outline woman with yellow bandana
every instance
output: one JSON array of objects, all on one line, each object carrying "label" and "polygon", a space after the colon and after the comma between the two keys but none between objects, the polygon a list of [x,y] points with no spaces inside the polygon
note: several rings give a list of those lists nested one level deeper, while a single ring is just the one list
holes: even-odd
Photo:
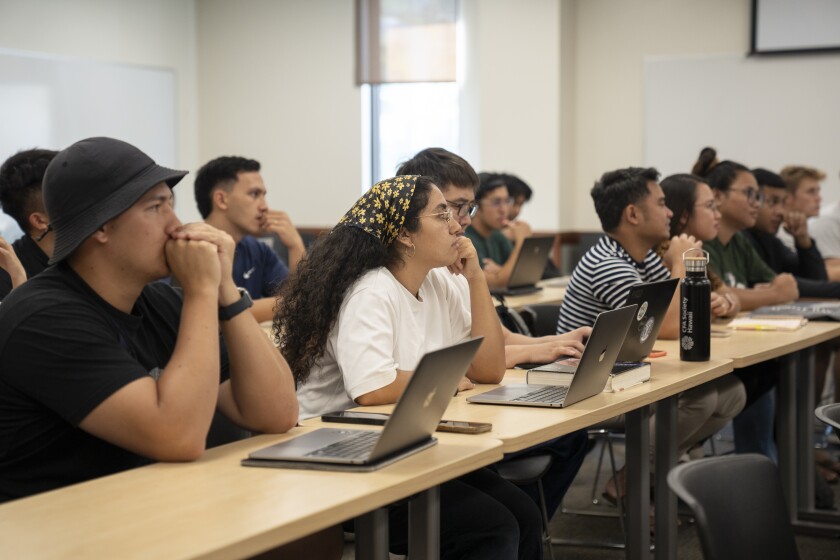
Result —
[{"label": "woman with yellow bandana", "polygon": [[[505,371],[501,328],[474,248],[468,238],[456,235],[459,229],[439,189],[426,177],[402,176],[377,183],[347,212],[330,234],[316,241],[281,290],[282,303],[274,319],[275,339],[291,368],[297,384],[302,419],[352,407],[397,402],[423,353],[476,336],[486,337],[460,388],[472,388],[472,382],[498,383]],[[488,469],[481,470],[441,486],[441,558],[541,558],[541,517],[535,503],[524,492]],[[390,509],[392,553],[404,553],[407,540],[406,507],[396,506]],[[443,275],[462,274],[470,286],[470,302],[456,303],[460,296]]]}]

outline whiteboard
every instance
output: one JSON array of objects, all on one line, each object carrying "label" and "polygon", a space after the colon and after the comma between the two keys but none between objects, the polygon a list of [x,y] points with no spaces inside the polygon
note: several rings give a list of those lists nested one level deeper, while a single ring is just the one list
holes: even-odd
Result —
[{"label": "whiteboard", "polygon": [[0,163],[18,150],[36,147],[60,150],[78,140],[93,136],[111,136],[128,142],[140,148],[161,165],[177,167],[177,153],[176,77],[173,69],[99,62],[0,49]]},{"label": "whiteboard", "polygon": [[687,57],[649,57],[644,63],[644,160],[646,165],[655,167],[665,175],[689,171],[703,146],[715,147],[721,159],[731,159],[752,168],[764,167],[776,172],[788,164],[808,165],[825,171],[829,177],[823,182],[823,208],[840,197],[840,53],[772,58],[748,58],[743,56]]}]

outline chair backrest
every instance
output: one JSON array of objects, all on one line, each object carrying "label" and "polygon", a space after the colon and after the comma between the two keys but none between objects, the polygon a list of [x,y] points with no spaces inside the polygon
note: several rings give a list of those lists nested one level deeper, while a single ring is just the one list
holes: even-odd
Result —
[{"label": "chair backrest", "polygon": [[832,427],[840,437],[840,403],[834,403],[818,407],[815,411],[816,417],[821,421]]},{"label": "chair backrest", "polygon": [[799,558],[776,467],[769,459],[761,455],[737,455],[696,460],[676,467],[668,475],[668,485],[693,510],[705,559],[722,560],[752,558],[788,560]]},{"label": "chair backrest", "polygon": [[538,305],[527,305],[522,308],[521,314],[529,324],[530,329],[533,336],[537,337],[556,334],[560,305],[558,304],[540,304]]}]

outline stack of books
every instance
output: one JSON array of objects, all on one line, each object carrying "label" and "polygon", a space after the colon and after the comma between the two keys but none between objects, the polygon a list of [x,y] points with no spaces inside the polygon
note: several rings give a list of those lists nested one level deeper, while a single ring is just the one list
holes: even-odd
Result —
[{"label": "stack of books", "polygon": [[[605,387],[604,392],[617,392],[640,384],[649,380],[651,376],[651,367],[649,362],[616,362]],[[569,372],[557,372],[552,363],[547,365],[528,370],[526,377],[526,384],[545,385],[570,385],[572,378],[574,374]]]}]

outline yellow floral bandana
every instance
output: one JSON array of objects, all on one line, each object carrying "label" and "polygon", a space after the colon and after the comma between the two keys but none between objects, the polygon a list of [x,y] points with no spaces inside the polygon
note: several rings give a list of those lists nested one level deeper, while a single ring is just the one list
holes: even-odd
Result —
[{"label": "yellow floral bandana", "polygon": [[396,239],[404,222],[419,175],[406,175],[384,180],[377,183],[367,191],[341,219],[339,224],[357,227],[378,239],[383,245],[388,246]]}]

